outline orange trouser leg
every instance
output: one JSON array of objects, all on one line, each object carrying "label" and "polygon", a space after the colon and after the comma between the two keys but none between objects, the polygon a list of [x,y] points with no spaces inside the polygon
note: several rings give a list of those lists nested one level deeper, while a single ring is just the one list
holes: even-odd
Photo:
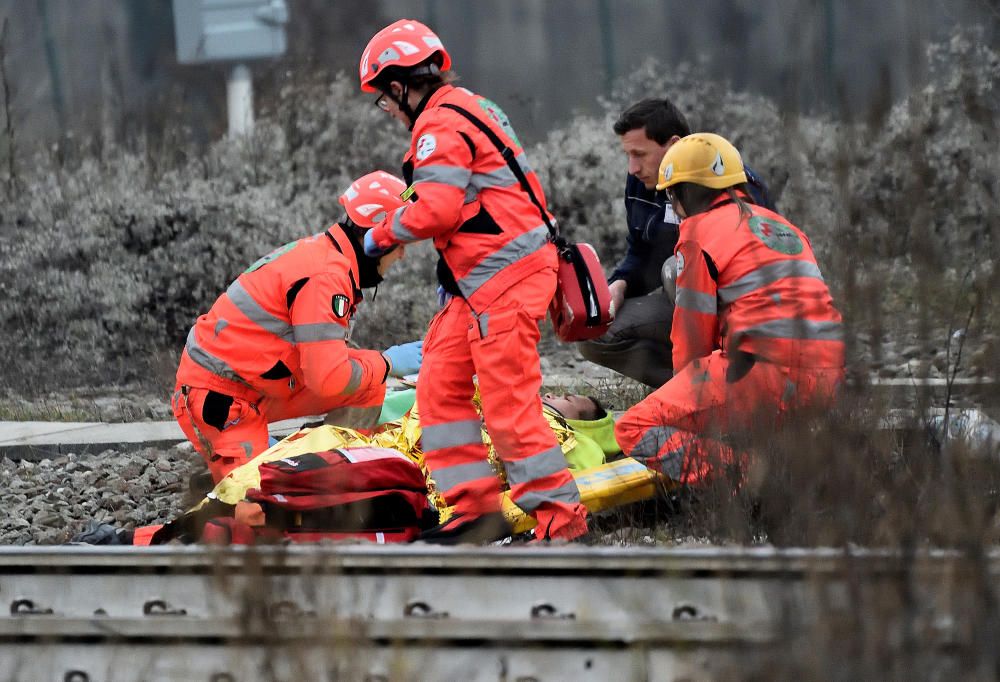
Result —
[{"label": "orange trouser leg", "polygon": [[580,495],[555,436],[542,414],[540,391],[542,379],[537,345],[540,337],[539,324],[543,319],[555,288],[555,272],[546,270],[528,277],[506,291],[475,319],[469,338],[472,358],[478,378],[484,419],[497,453],[505,466],[513,502],[537,519],[541,537],[572,538],[587,533],[586,509],[580,502]]},{"label": "orange trouser leg", "polygon": [[710,436],[748,426],[754,414],[763,415],[774,413],[781,393],[776,396],[774,387],[780,385],[776,366],[759,363],[737,381],[727,383],[726,376],[730,360],[720,350],[711,355],[691,362],[663,386],[626,412],[616,425],[616,435],[625,453],[643,462],[650,468],[687,485],[702,485],[720,474],[723,467],[734,461],[736,455],[731,447]]},{"label": "orange trouser leg", "polygon": [[692,362],[659,389],[625,413],[616,426],[616,436],[625,453],[644,462],[647,466],[683,483],[696,485],[704,483],[737,457],[731,447],[713,438],[710,434],[730,434],[738,430],[777,428],[790,408],[830,401],[842,376],[842,369],[818,369],[790,368],[759,361],[743,372],[731,372],[730,357],[718,350],[711,355]]},{"label": "orange trouser leg", "polygon": [[480,515],[499,511],[500,481],[488,460],[487,450],[482,440],[480,417],[473,404],[475,370],[472,361],[468,338],[474,319],[466,302],[455,297],[434,317],[424,339],[422,363],[417,384],[417,401],[421,424],[421,443],[426,465],[438,491],[457,513]]},{"label": "orange trouser leg", "polygon": [[319,395],[303,385],[285,399],[278,399],[270,397],[263,398],[260,405],[261,412],[266,416],[268,423],[272,422],[302,417],[323,415],[339,408],[352,407],[372,411],[376,420],[381,410],[385,393],[385,384],[380,384],[365,391],[358,391],[349,395],[339,395],[329,396]]},{"label": "orange trouser leg", "polygon": [[227,396],[203,388],[189,387],[185,393],[179,384],[173,395],[172,403],[174,415],[185,434],[205,461],[212,475],[214,482],[218,483],[227,473],[265,450],[268,442],[267,419],[256,406],[246,399]]}]

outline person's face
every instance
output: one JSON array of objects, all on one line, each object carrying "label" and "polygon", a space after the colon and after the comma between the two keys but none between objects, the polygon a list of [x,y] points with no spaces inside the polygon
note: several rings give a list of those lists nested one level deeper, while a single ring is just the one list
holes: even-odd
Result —
[{"label": "person's face", "polygon": [[379,259],[377,269],[380,277],[384,277],[392,265],[403,257],[404,251],[404,247],[401,245],[384,255]]},{"label": "person's face", "polygon": [[376,100],[376,105],[380,110],[384,111],[400,122],[405,126],[410,127],[410,122],[409,117],[401,110],[397,102],[402,95],[403,89],[402,85],[397,82],[391,82],[390,87],[392,97],[385,93],[381,93]]},{"label": "person's face", "polygon": [[668,148],[679,138],[675,137],[670,139],[666,144],[662,145],[648,137],[644,127],[628,131],[621,136],[621,143],[628,162],[628,173],[638,178],[647,189],[654,189],[657,182],[660,162]]},{"label": "person's face", "polygon": [[593,400],[589,397],[577,394],[558,395],[547,393],[542,396],[543,403],[558,411],[564,418],[578,420],[594,420],[597,416],[597,407]]}]

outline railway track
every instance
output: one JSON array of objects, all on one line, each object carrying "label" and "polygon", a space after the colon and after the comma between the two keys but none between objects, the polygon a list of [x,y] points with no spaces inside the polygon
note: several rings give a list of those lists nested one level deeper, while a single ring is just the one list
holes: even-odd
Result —
[{"label": "railway track", "polygon": [[0,549],[0,679],[7,680],[340,680],[647,680],[741,679],[790,661],[836,663],[843,643],[864,632],[862,645],[881,632],[890,651],[919,651],[923,669],[955,674],[975,658],[976,635],[967,625],[996,612],[995,592],[1000,583],[1000,553],[974,560],[954,552],[934,551],[906,557],[895,553],[721,548],[671,550],[564,547],[449,548],[406,546],[339,545],[333,546],[214,549],[202,547],[126,548],[69,547]]}]

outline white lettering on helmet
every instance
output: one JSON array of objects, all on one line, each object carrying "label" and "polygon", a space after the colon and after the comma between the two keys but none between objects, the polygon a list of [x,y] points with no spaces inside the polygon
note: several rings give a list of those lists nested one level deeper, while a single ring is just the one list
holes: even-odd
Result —
[{"label": "white lettering on helmet", "polygon": [[663,176],[664,182],[669,182],[672,177],[673,171],[674,170],[673,163],[671,163],[664,169]]},{"label": "white lettering on helmet", "polygon": [[422,161],[431,155],[436,149],[436,139],[434,135],[428,133],[420,137],[417,142],[415,157],[417,161]]}]

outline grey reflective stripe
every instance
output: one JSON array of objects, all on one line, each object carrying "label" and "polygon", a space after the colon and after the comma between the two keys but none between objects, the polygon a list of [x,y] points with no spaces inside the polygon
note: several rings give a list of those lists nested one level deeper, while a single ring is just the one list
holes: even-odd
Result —
[{"label": "grey reflective stripe", "polygon": [[780,319],[771,321],[751,327],[733,331],[735,336],[752,336],[785,339],[835,341],[842,341],[842,327],[839,322],[825,321],[814,321],[798,319]]},{"label": "grey reflective stripe", "polygon": [[241,377],[224,361],[210,354],[198,345],[194,328],[190,329],[186,343],[186,350],[193,361],[200,366],[212,373],[224,378],[249,386],[250,384]]},{"label": "grey reflective stripe", "polygon": [[671,436],[680,431],[674,427],[658,426],[649,428],[640,439],[629,455],[637,460],[656,458],[661,448]]},{"label": "grey reflective stripe", "polygon": [[468,204],[474,202],[478,197],[478,190],[470,185],[466,188],[464,200],[464,204]]},{"label": "grey reflective stripe", "polygon": [[402,242],[411,242],[419,240],[402,224],[401,219],[407,207],[403,207],[394,214],[393,220],[391,226],[391,232],[396,238],[398,240]]},{"label": "grey reflective stripe", "polygon": [[675,303],[676,307],[703,313],[708,314],[717,314],[717,300],[715,296],[686,288],[678,288],[676,292]]},{"label": "grey reflective stripe", "polygon": [[533,491],[527,492],[514,499],[515,504],[525,512],[530,513],[537,509],[541,504],[549,502],[559,502],[567,504],[576,504],[580,502],[580,493],[575,481],[571,479],[570,481],[556,488],[544,491]]},{"label": "grey reflective stripe", "polygon": [[[519,181],[509,166],[506,165],[488,173],[475,173],[471,175],[470,181],[473,186],[480,190],[488,188],[499,188],[517,185]],[[525,175],[529,175],[532,171],[527,161],[526,155],[523,152],[515,157],[515,160],[521,168]]]},{"label": "grey reflective stripe", "polygon": [[[334,409],[327,413],[323,423],[357,430],[375,428],[382,409],[381,405],[366,407],[360,407],[344,406]],[[346,449],[343,453],[350,459]]]},{"label": "grey reflective stripe", "polygon": [[[682,445],[659,456],[660,450],[669,438],[681,430],[670,427],[652,427],[644,434],[630,454],[634,458],[655,469],[659,469],[662,473],[675,480],[680,480],[686,448]],[[644,460],[655,460],[649,463]]]},{"label": "grey reflective stripe", "polygon": [[492,277],[505,267],[537,251],[547,243],[548,233],[547,227],[543,224],[519,236],[482,260],[467,274],[457,282],[464,297],[469,298]]},{"label": "grey reflective stripe", "polygon": [[423,427],[421,435],[422,448],[424,452],[433,451],[446,448],[472,444],[482,444],[481,423],[479,419],[452,422],[436,425]]},{"label": "grey reflective stripe", "polygon": [[472,174],[470,169],[461,167],[441,165],[427,165],[414,170],[413,185],[426,182],[430,182],[448,185],[464,190],[469,185]]},{"label": "grey reflective stripe", "polygon": [[510,485],[532,481],[566,470],[567,462],[559,445],[534,455],[517,461],[504,461]]},{"label": "grey reflective stripe", "polygon": [[763,266],[753,270],[729,285],[718,289],[719,298],[723,304],[729,304],[741,297],[764,286],[788,277],[811,278],[824,281],[818,265],[812,262],[795,260],[785,260]]},{"label": "grey reflective stripe", "polygon": [[663,474],[676,481],[680,481],[682,476],[686,448],[681,446],[664,454],[659,461],[658,468]]},{"label": "grey reflective stripe", "polygon": [[496,472],[487,460],[431,470],[431,477],[434,481],[438,491],[444,494],[461,484],[485,478],[497,476]]},{"label": "grey reflective stripe", "polygon": [[357,391],[360,386],[363,375],[363,366],[357,361],[353,359],[349,360],[351,368],[351,374],[347,384],[340,394],[342,396],[350,395]]},{"label": "grey reflective stripe", "polygon": [[220,318],[217,322],[215,326],[214,331],[215,336],[217,336],[230,324],[227,320]]},{"label": "grey reflective stripe", "polygon": [[325,341],[332,340],[341,340],[346,338],[348,331],[346,327],[337,323],[311,323],[313,324],[294,325],[293,330],[294,338],[297,343]]},{"label": "grey reflective stripe", "polygon": [[251,321],[258,325],[266,331],[275,335],[290,343],[293,342],[292,330],[289,324],[265,311],[255,299],[251,296],[237,279],[231,284],[226,293],[233,304]]},{"label": "grey reflective stripe", "polygon": [[488,334],[489,313],[484,313],[477,318],[480,336],[480,338],[486,338]]},{"label": "grey reflective stripe", "polygon": [[504,166],[493,171],[485,173],[478,173],[472,174],[470,181],[471,185],[479,190],[491,188],[498,188],[509,187],[515,185],[519,182],[514,174],[508,166]]}]

